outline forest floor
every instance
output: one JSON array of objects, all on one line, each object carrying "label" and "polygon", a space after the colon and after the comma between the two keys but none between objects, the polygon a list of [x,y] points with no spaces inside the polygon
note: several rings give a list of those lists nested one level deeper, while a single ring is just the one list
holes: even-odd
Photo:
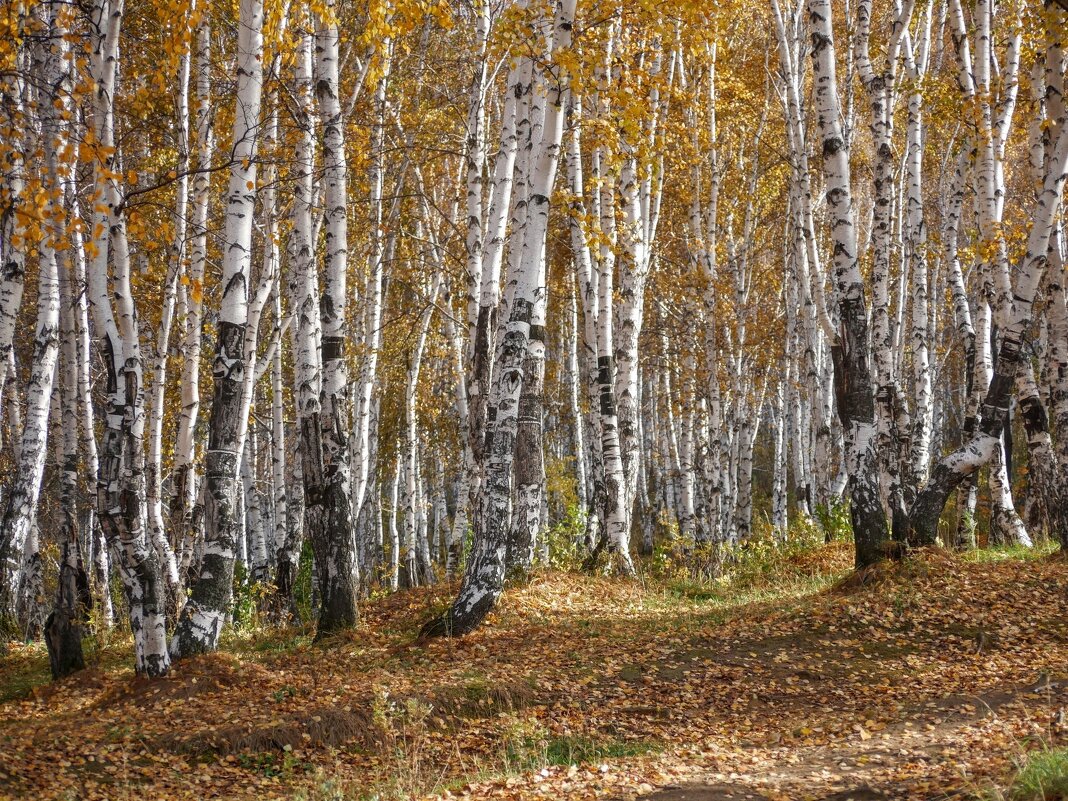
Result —
[{"label": "forest floor", "polygon": [[132,676],[128,643],[114,642],[93,652],[94,667],[55,685],[47,684],[47,658],[40,646],[17,647],[0,666],[0,794],[5,799],[304,799],[308,801],[418,797],[718,801],[725,799],[1007,798],[1016,767],[1028,751],[1058,748],[1068,742],[1068,562],[1056,556],[991,553],[966,558],[927,552],[858,580],[849,577],[850,549],[841,543],[786,555],[762,571],[724,584],[612,579],[549,572],[506,594],[498,612],[479,631],[462,639],[415,642],[418,626],[448,601],[449,587],[421,589],[366,603],[360,628],[320,645],[300,631],[232,634],[222,653],[181,663],[170,678],[148,683]]}]

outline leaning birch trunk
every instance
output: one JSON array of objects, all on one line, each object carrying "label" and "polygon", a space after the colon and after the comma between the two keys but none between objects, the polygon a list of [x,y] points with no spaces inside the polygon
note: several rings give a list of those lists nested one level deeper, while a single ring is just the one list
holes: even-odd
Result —
[{"label": "leaning birch trunk", "polygon": [[[1039,530],[1043,530],[1053,539],[1061,541],[1068,530],[1068,522],[1060,513],[1067,475],[1057,461],[1044,400],[1029,359],[1025,359],[1017,379],[1018,407],[1028,443],[1028,524]],[[1045,59],[1035,60],[1032,73],[1032,91],[1036,105],[1046,107],[1045,119],[1036,113],[1029,132],[1031,151],[1031,175],[1036,185],[1043,174],[1046,152],[1055,134],[1067,123],[1063,98],[1063,51],[1060,31],[1046,27],[1049,45]],[[1050,267],[1047,279],[1045,308],[1050,376],[1049,402],[1051,414],[1057,415],[1057,390],[1068,378],[1060,364],[1068,339],[1063,326],[1064,303],[1063,288],[1064,278],[1059,223],[1051,235],[1049,251]],[[1048,27],[1056,24],[1056,12],[1050,9],[1046,17]],[[1068,427],[1057,426],[1063,440]]]},{"label": "leaning birch trunk", "polygon": [[1000,322],[1001,340],[991,381],[983,404],[977,433],[958,450],[941,460],[932,471],[931,478],[920,493],[910,513],[911,537],[919,543],[930,544],[936,542],[938,522],[949,494],[970,474],[991,461],[996,447],[1000,449],[1002,429],[1022,360],[1022,337],[1031,320],[1034,299],[1048,260],[1048,249],[1068,171],[1068,126],[1062,126],[1047,160],[1045,179],[1032,213],[1033,224],[1028,237],[1026,252],[1018,272],[1011,309],[1004,309]]},{"label": "leaning birch trunk", "polygon": [[214,389],[205,462],[205,542],[200,574],[189,595],[171,643],[171,653],[178,658],[216,649],[231,598],[235,551],[235,516],[243,386],[245,377],[245,337],[247,323],[257,165],[255,159],[263,80],[263,0],[240,0],[237,64],[237,106],[233,126],[233,157],[227,194],[221,303],[213,368]]},{"label": "leaning birch trunk", "polygon": [[887,530],[886,519],[880,498],[878,457],[875,451],[876,420],[869,363],[868,328],[864,281],[860,271],[854,207],[851,194],[849,148],[841,129],[831,5],[830,0],[808,0],[817,118],[827,190],[827,208],[832,227],[834,275],[841,326],[833,348],[835,384],[839,413],[845,432],[845,455],[851,506],[851,516],[856,546],[856,567],[864,568],[883,558]]},{"label": "leaning birch trunk", "polygon": [[[123,12],[123,0],[99,0],[93,7],[93,49],[91,67],[95,86],[93,116],[94,134],[99,146],[94,173],[95,209],[89,248],[92,255],[88,281],[96,331],[101,335],[107,380],[107,403],[97,490],[98,515],[109,544],[121,553],[120,571],[127,591],[135,649],[135,668],[140,675],[163,676],[169,671],[170,661],[166,639],[164,581],[159,561],[144,529],[143,471],[144,399],[142,363],[136,313],[130,283],[130,262],[123,209],[114,167],[114,99],[119,36]],[[113,263],[114,287],[109,287],[109,259]]]},{"label": "leaning birch trunk", "polygon": [[[564,120],[562,105],[566,88],[566,76],[558,75],[546,104],[542,136],[535,149],[532,161],[532,189],[527,206],[528,223],[526,237],[532,244],[528,258],[522,259],[503,343],[500,367],[489,406],[489,417],[495,421],[489,435],[486,471],[486,510],[480,517],[474,546],[457,599],[442,616],[431,621],[422,629],[425,636],[462,635],[474,629],[494,607],[503,589],[510,491],[512,478],[519,398],[524,387],[523,364],[530,336],[531,321],[538,294],[545,289],[538,286],[539,262],[544,256],[550,199],[555,181]],[[555,57],[570,50],[576,0],[561,0],[557,5],[553,31],[553,62],[559,63]]]}]

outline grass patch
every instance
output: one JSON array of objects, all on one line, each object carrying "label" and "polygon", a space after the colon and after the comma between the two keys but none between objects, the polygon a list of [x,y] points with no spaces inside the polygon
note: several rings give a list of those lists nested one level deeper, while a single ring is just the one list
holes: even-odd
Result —
[{"label": "grass patch", "polygon": [[1019,545],[1003,546],[995,546],[970,550],[960,553],[960,557],[963,561],[982,564],[1012,561],[1036,561],[1044,559],[1058,551],[1059,547],[1058,543],[1047,539],[1030,548]]},{"label": "grass patch", "polygon": [[1062,801],[1068,798],[1068,747],[1040,750],[1029,753],[1020,768],[1006,796],[1013,801]]},{"label": "grass patch", "polygon": [[29,696],[35,687],[49,684],[52,679],[46,650],[43,643],[33,643],[26,645],[14,643],[4,658],[0,658],[0,703],[22,700]]},{"label": "grass patch", "polygon": [[549,739],[545,753],[547,765],[565,765],[586,763],[601,759],[635,757],[660,750],[661,746],[653,741],[629,741],[619,740],[599,741],[579,736],[565,736]]},{"label": "grass patch", "polygon": [[661,744],[650,740],[635,741],[615,739],[601,740],[579,735],[566,735],[541,738],[528,737],[510,742],[507,747],[505,760],[510,770],[518,772],[552,766],[565,766],[604,760],[639,756],[661,750]]},{"label": "grass patch", "polygon": [[759,602],[803,597],[823,591],[848,574],[852,566],[851,551],[846,544],[835,542],[827,544],[804,540],[780,543],[767,536],[759,536],[744,544],[724,549],[721,575],[707,578],[697,577],[677,562],[669,569],[655,570],[653,588],[659,583],[667,599],[723,609]]}]

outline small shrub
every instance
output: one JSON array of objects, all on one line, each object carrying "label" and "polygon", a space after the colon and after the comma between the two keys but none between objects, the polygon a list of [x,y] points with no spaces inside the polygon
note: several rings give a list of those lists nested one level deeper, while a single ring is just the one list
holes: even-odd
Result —
[{"label": "small shrub", "polygon": [[373,723],[380,732],[382,749],[388,770],[389,781],[377,787],[373,799],[407,798],[425,795],[441,781],[441,772],[427,759],[425,754],[431,735],[428,724],[433,709],[432,705],[419,698],[395,699],[384,689],[376,688],[372,709]]},{"label": "small shrub", "polygon": [[816,506],[815,515],[828,541],[841,540],[846,541],[852,539],[852,529],[849,502],[845,497],[834,499],[827,505]]},{"label": "small shrub", "polygon": [[578,571],[581,567],[586,555],[583,543],[587,523],[586,514],[576,503],[568,507],[565,516],[545,532],[549,547],[549,565],[555,569],[567,571]]},{"label": "small shrub", "polygon": [[313,773],[310,780],[306,786],[296,791],[293,797],[293,801],[348,801],[357,797],[340,779],[331,776],[321,769],[317,769]]},{"label": "small shrub", "polygon": [[260,612],[264,607],[271,593],[271,586],[262,582],[249,581],[249,574],[247,566],[241,563],[236,563],[234,572],[232,618],[234,629],[257,629],[261,627]]}]

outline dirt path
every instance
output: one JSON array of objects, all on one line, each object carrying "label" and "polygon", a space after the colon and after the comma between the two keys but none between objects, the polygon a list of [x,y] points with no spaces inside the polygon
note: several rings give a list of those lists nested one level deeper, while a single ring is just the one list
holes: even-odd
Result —
[{"label": "dirt path", "polygon": [[[645,797],[654,801],[725,801],[729,799],[812,799],[816,801],[871,801],[875,799],[934,798],[968,794],[982,789],[982,782],[974,776],[969,787],[970,762],[975,762],[974,741],[986,739],[1020,724],[1045,717],[1051,709],[1068,708],[1068,679],[1043,677],[1033,685],[973,696],[951,696],[909,711],[906,719],[872,734],[862,727],[854,739],[846,739],[832,745],[795,748],[753,748],[751,757],[760,767],[759,773],[742,767],[728,773],[718,772],[703,776],[700,769],[693,770],[693,778],[658,789]],[[959,770],[959,780],[940,789],[938,781],[948,771]],[[917,774],[920,781],[896,782],[895,776]],[[927,769],[930,773],[925,787],[922,774]]]}]

